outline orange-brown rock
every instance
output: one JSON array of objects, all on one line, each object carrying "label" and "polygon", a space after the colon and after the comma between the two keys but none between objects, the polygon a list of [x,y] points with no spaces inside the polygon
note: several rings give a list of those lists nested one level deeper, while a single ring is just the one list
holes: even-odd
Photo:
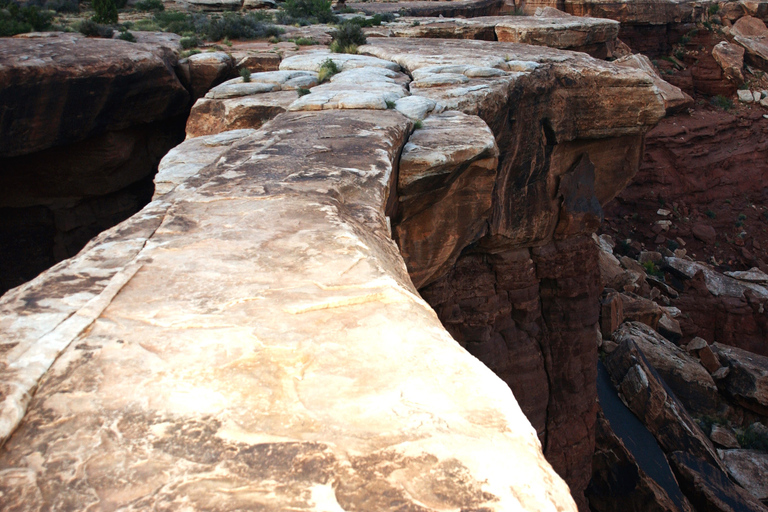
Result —
[{"label": "orange-brown rock", "polygon": [[267,121],[286,111],[289,107],[298,97],[296,91],[278,91],[226,99],[214,99],[202,98],[196,101],[191,111],[185,128],[187,137],[196,137],[218,133],[229,130],[259,128]]},{"label": "orange-brown rock", "polygon": [[714,343],[712,348],[722,364],[730,369],[728,375],[718,383],[728,395],[732,397],[742,406],[764,416],[768,416],[768,357],[755,354],[735,347]]}]

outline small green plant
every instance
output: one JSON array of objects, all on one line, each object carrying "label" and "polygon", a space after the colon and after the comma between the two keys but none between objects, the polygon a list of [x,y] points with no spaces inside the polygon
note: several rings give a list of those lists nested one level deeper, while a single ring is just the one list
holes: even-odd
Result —
[{"label": "small green plant", "polygon": [[737,434],[737,440],[742,448],[764,451],[768,451],[768,432],[765,427],[760,428],[752,425],[742,434]]},{"label": "small green plant", "polygon": [[197,49],[192,49],[190,50],[182,51],[180,55],[181,60],[182,59],[190,57],[190,56],[202,53],[201,50]]},{"label": "small green plant", "polygon": [[705,213],[705,215],[711,219],[715,219],[716,217],[716,216],[715,212],[710,209],[708,209]]},{"label": "small green plant", "polygon": [[667,248],[671,251],[675,252],[674,251],[678,249],[680,245],[677,241],[669,239],[668,241],[667,239]]},{"label": "small green plant", "polygon": [[250,69],[246,68],[239,69],[239,73],[243,81],[247,83],[251,81],[251,73]]},{"label": "small green plant", "polygon": [[50,11],[42,10],[34,5],[29,5],[21,6],[13,0],[0,0],[0,37],[12,36],[18,34],[34,31],[43,31],[49,29],[54,15]]},{"label": "small green plant", "polygon": [[318,72],[318,79],[320,83],[322,83],[330,79],[334,75],[338,73],[339,71],[338,67],[332,59],[328,58],[321,65]]},{"label": "small green plant", "polygon": [[121,32],[117,39],[120,39],[129,42],[135,43],[137,41],[135,37],[132,33],[128,31],[123,31],[125,32]]},{"label": "small green plant", "polygon": [[93,0],[92,5],[95,13],[92,19],[94,22],[102,24],[116,24],[118,21],[118,17],[117,6],[114,0]]},{"label": "small green plant", "polygon": [[706,20],[702,23],[702,24],[706,30],[711,32],[712,30],[712,25],[710,21]]},{"label": "small green plant", "polygon": [[88,37],[112,38],[115,30],[106,25],[100,24],[90,19],[85,19],[77,25],[77,30],[84,35]]},{"label": "small green plant", "polygon": [[226,45],[227,47],[231,47],[233,43],[230,41],[228,37],[224,37],[223,41],[222,39],[222,44]]},{"label": "small green plant", "polygon": [[740,220],[735,222],[735,227],[739,228],[743,227],[744,224],[743,221]]},{"label": "small green plant", "polygon": [[712,104],[717,107],[727,111],[733,108],[733,101],[729,98],[727,98],[721,95],[716,95],[711,101]]},{"label": "small green plant", "polygon": [[423,128],[423,124],[421,120],[417,120],[414,124],[414,130],[422,129]]},{"label": "small green plant", "polygon": [[155,11],[164,11],[165,9],[164,5],[162,0],[141,0],[134,5],[137,10],[146,12]]},{"label": "small green plant", "polygon": [[709,15],[714,15],[718,13],[720,9],[720,5],[717,3],[713,3],[709,5],[708,11]]},{"label": "small green plant", "polygon": [[366,44],[366,37],[359,25],[351,22],[345,22],[338,27],[332,34],[332,42],[330,46],[331,51],[335,53],[357,53],[357,47]]},{"label": "small green plant", "polygon": [[747,219],[747,215],[742,213],[738,215],[738,220],[743,221]]},{"label": "small green plant", "polygon": [[395,101],[389,100],[387,100],[385,101],[387,109],[394,109],[395,107]]},{"label": "small green plant", "polygon": [[664,273],[660,269],[656,267],[655,262],[649,260],[642,264],[647,274],[655,277],[663,279]]},{"label": "small green plant", "polygon": [[411,24],[412,27],[420,26],[420,23],[417,19],[415,22],[414,20]]},{"label": "small green plant", "polygon": [[192,35],[193,36],[187,36],[181,38],[180,42],[182,49],[187,50],[199,46],[201,43],[200,39],[196,36]]},{"label": "small green plant", "polygon": [[684,60],[685,56],[685,54],[683,50],[681,49],[677,49],[675,52],[675,57],[679,60],[681,61]]},{"label": "small green plant", "polygon": [[296,89],[297,91],[298,96],[301,97],[303,96],[311,93],[310,89],[300,87]]},{"label": "small green plant", "polygon": [[286,0],[281,7],[282,14],[278,14],[278,21],[283,24],[292,24],[297,23],[301,25],[317,23],[331,23],[336,21],[336,17],[331,8],[331,4],[330,0]]},{"label": "small green plant", "polygon": [[320,43],[319,42],[312,38],[300,37],[292,40],[296,45],[301,46],[306,46],[317,45]]}]

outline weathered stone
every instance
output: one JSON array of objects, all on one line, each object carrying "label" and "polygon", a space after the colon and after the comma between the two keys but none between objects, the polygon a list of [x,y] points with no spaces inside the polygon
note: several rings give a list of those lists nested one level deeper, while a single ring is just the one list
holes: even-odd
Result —
[{"label": "weathered stone", "polygon": [[629,512],[679,512],[692,510],[683,496],[682,508],[677,506],[664,489],[660,486],[639,467],[635,458],[622,441],[613,431],[609,423],[602,414],[598,414],[596,425],[596,442],[595,453],[592,460],[592,478],[586,493],[589,499],[590,510],[597,512],[609,512],[617,510]]},{"label": "weathered stone", "polygon": [[623,305],[620,294],[613,290],[606,290],[601,299],[601,303],[600,326],[603,339],[611,339],[613,334],[619,327],[624,320]]},{"label": "weathered stone", "polygon": [[679,322],[667,314],[663,313],[657,325],[656,330],[665,338],[673,343],[678,343],[683,335]]},{"label": "weathered stone", "polygon": [[[49,508],[121,507],[136,504],[152,508],[235,509],[244,507],[384,510],[405,507],[433,510],[456,508],[576,510],[566,487],[543,459],[535,435],[504,383],[452,341],[428,306],[419,299],[387,230],[386,205],[396,159],[409,130],[410,121],[396,112],[338,111],[284,114],[123,225],[101,235],[84,253],[2,298],[3,381],[6,394],[2,413],[4,448],[0,457],[5,505],[27,507],[31,496]],[[78,476],[65,478],[60,462],[65,459]],[[41,288],[51,291],[46,301],[36,294]],[[37,494],[40,481],[51,493]]]},{"label": "weathered stone", "polygon": [[765,477],[768,472],[768,454],[751,450],[723,450],[720,453],[728,472],[735,481],[759,500],[764,500],[768,499],[768,481]]},{"label": "weathered stone", "polygon": [[631,340],[640,349],[647,360],[662,377],[666,383],[685,406],[690,411],[702,414],[714,414],[720,407],[720,401],[717,388],[712,378],[702,366],[691,356],[683,350],[661,336],[645,325],[638,322],[626,322],[613,334],[613,340],[621,345],[624,340]]},{"label": "weathered stone", "polygon": [[648,326],[652,329],[656,329],[663,313],[660,307],[654,302],[632,293],[620,293],[623,304],[624,316],[625,320],[640,322]]},{"label": "weathered stone", "polygon": [[753,103],[754,101],[754,97],[751,91],[747,90],[738,90],[737,93],[738,98],[740,102],[747,103]]},{"label": "weathered stone", "polygon": [[269,120],[286,111],[298,99],[297,92],[289,91],[272,92],[221,100],[202,98],[196,101],[187,120],[186,131],[187,137],[196,137],[214,134],[230,130],[258,128]]},{"label": "weathered stone", "polygon": [[239,69],[247,69],[254,73],[271,71],[275,71],[279,69],[279,65],[282,59],[279,53],[273,52],[260,52],[247,55],[243,57],[237,62],[236,67]]},{"label": "weathered stone", "polygon": [[711,347],[723,366],[730,368],[728,376],[720,382],[726,392],[736,400],[742,406],[768,417],[768,357],[754,354],[738,348],[717,343],[713,343]]},{"label": "weathered stone", "polygon": [[768,274],[767,274],[758,268],[752,268],[748,271],[728,271],[724,272],[724,275],[737,279],[741,281],[751,282],[764,285],[768,284]]},{"label": "weathered stone", "polygon": [[710,244],[714,244],[716,239],[717,234],[714,228],[710,225],[701,223],[693,224],[692,233],[694,237],[706,243]]},{"label": "weathered stone", "polygon": [[456,112],[447,112],[426,117],[421,128],[414,131],[405,146],[401,157],[398,178],[399,221],[394,235],[407,263],[410,276],[417,288],[421,288],[449,269],[455,262],[461,250],[478,240],[486,231],[491,208],[498,161],[498,149],[492,132],[480,118]]},{"label": "weathered stone", "polygon": [[643,70],[652,76],[655,84],[659,91],[663,99],[667,113],[671,113],[683,110],[693,106],[693,98],[674,85],[670,84],[661,78],[654,67],[649,58],[641,54],[632,54],[616,60],[615,63],[620,66],[628,67]]},{"label": "weathered stone", "polygon": [[721,67],[726,77],[733,79],[740,83],[744,81],[742,70],[744,63],[744,55],[745,51],[743,47],[724,41],[722,41],[713,47],[712,55],[717,62]]},{"label": "weathered stone", "polygon": [[708,346],[708,343],[702,338],[698,337],[694,337],[688,344],[685,349],[691,352],[695,352],[704,348]]},{"label": "weathered stone", "polygon": [[[666,389],[661,379],[640,350],[634,340],[627,337],[622,340],[617,349],[607,356],[605,360],[606,367],[621,393],[623,401],[653,434],[664,451],[669,454],[681,449],[692,456],[705,460],[716,467],[721,467],[719,459],[711,442],[692,419],[681,402]],[[687,497],[692,497],[686,492]]]},{"label": "weathered stone", "polygon": [[86,38],[78,34],[56,33],[44,38],[4,38],[0,47],[0,137],[0,158],[32,153],[48,148],[72,143],[110,131],[122,130],[135,125],[158,121],[182,114],[188,106],[189,95],[173,71],[177,59],[178,37],[160,39],[155,43],[130,43],[120,40]]},{"label": "weathered stone", "polygon": [[339,71],[344,71],[356,68],[365,67],[380,67],[396,71],[400,71],[400,66],[394,62],[364,55],[340,54],[321,50],[304,54],[296,55],[285,59],[280,63],[279,70],[302,70],[306,71],[319,72],[324,62],[329,59],[335,64]]},{"label": "weathered stone", "polygon": [[766,510],[764,506],[747,492],[729,480],[725,473],[709,463],[683,451],[678,451],[669,455],[669,459],[682,488],[696,510],[713,510],[727,512],[762,512]]},{"label": "weathered stone", "polygon": [[735,42],[744,47],[746,51],[745,56],[746,62],[768,72],[768,42],[765,37],[768,36],[768,29],[762,20],[749,16],[745,16],[737,21],[731,29],[731,34]]},{"label": "weathered stone", "polygon": [[190,87],[194,100],[202,97],[213,87],[231,78],[235,73],[235,68],[233,60],[226,52],[206,52],[190,56],[188,59]]},{"label": "weathered stone", "polygon": [[395,109],[414,121],[424,120],[431,112],[436,114],[442,111],[442,106],[433,100],[419,96],[412,95],[398,99],[395,103]]},{"label": "weathered stone", "polygon": [[153,200],[169,192],[188,178],[195,175],[207,166],[216,162],[220,156],[236,143],[255,134],[256,130],[251,129],[230,130],[213,135],[189,139],[172,149],[160,162],[157,173],[154,179],[155,189]]},{"label": "weathered stone", "polygon": [[[716,445],[728,448],[740,448],[737,438],[731,429],[727,427],[715,424],[712,427],[709,437]],[[728,463],[729,462],[724,461],[727,467]]]},{"label": "weathered stone", "polygon": [[711,374],[713,374],[721,368],[719,360],[710,347],[707,345],[698,351],[698,356],[702,364],[707,370]]}]

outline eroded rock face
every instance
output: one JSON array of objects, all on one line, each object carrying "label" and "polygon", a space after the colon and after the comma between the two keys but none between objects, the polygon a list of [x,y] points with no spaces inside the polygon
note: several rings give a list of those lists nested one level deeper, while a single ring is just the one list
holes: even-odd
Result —
[{"label": "eroded rock face", "polygon": [[[429,307],[417,295],[386,226],[386,202],[394,181],[394,165],[412,123],[398,112],[334,110],[329,112],[283,114],[218,157],[212,152],[209,165],[129,221],[101,235],[83,253],[3,297],[4,383],[12,385],[3,405],[3,490],[6,502],[25,506],[124,506],[229,510],[257,505],[269,508],[370,510],[471,508],[493,510],[576,510],[565,486],[542,457],[536,436],[504,383],[451,339]],[[134,239],[136,248],[111,258],[112,243]],[[24,394],[43,377],[16,432],[8,438],[30,395]],[[74,480],[62,478],[59,462],[64,456],[78,470]],[[97,280],[65,279],[77,265],[95,274]],[[58,287],[59,295],[76,300],[44,302],[38,293]],[[39,333],[53,330],[43,341]]]},{"label": "eroded rock face", "polygon": [[0,197],[0,293],[23,283],[58,261],[74,255],[95,235],[132,215],[147,203],[152,194],[152,177],[162,156],[183,139],[183,118],[188,108],[189,95],[174,71],[180,38],[172,34],[140,33],[137,43],[83,37],[79,34],[48,33],[40,37],[4,38],[0,44]]},{"label": "eroded rock face", "polygon": [[768,357],[762,356],[737,348],[716,343],[712,345],[712,349],[723,365],[729,368],[728,374],[720,383],[728,394],[734,398],[739,404],[764,416],[768,416]]}]

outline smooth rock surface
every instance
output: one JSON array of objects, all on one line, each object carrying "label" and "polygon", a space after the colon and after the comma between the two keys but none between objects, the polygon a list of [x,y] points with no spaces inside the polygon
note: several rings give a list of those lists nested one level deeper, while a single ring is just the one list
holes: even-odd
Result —
[{"label": "smooth rock surface", "polygon": [[744,47],[723,41],[714,46],[712,51],[712,55],[717,62],[721,67],[726,76],[735,80],[741,83],[744,79],[742,70],[744,65],[744,54],[745,52]]},{"label": "smooth rock surface", "polygon": [[[284,510],[366,510],[483,508],[489,510],[576,510],[565,486],[542,457],[538,440],[505,384],[451,339],[433,312],[416,294],[394,243],[387,236],[385,209],[396,158],[408,134],[409,120],[396,112],[338,111],[284,114],[225,153],[220,159],[130,220],[103,234],[86,251],[2,298],[3,388],[8,389],[3,404],[2,492],[11,507],[122,507],[232,510],[255,506]],[[63,279],[78,266],[99,276],[99,280]],[[104,257],[123,243],[133,243],[132,251],[119,250],[120,259]]]},{"label": "smooth rock surface", "polygon": [[749,63],[764,71],[768,71],[768,29],[763,21],[757,18],[750,16],[745,16],[737,21],[731,29],[731,34],[735,42],[744,47],[746,51],[745,60]]},{"label": "smooth rock surface", "polygon": [[295,91],[286,91],[270,92],[221,100],[204,98],[197,100],[192,108],[186,126],[187,137],[196,137],[218,133],[230,130],[258,128],[269,120],[286,111],[299,98]]},{"label": "smooth rock surface", "polygon": [[763,500],[768,499],[768,481],[765,477],[768,473],[768,454],[752,450],[724,450],[720,452],[724,463],[729,473],[734,480],[759,500]]},{"label": "smooth rock surface", "polygon": [[693,106],[693,98],[675,86],[665,81],[659,76],[650,60],[645,55],[639,54],[633,54],[616,60],[615,63],[620,66],[641,69],[651,75],[664,101],[666,112],[671,113],[683,110]]}]

